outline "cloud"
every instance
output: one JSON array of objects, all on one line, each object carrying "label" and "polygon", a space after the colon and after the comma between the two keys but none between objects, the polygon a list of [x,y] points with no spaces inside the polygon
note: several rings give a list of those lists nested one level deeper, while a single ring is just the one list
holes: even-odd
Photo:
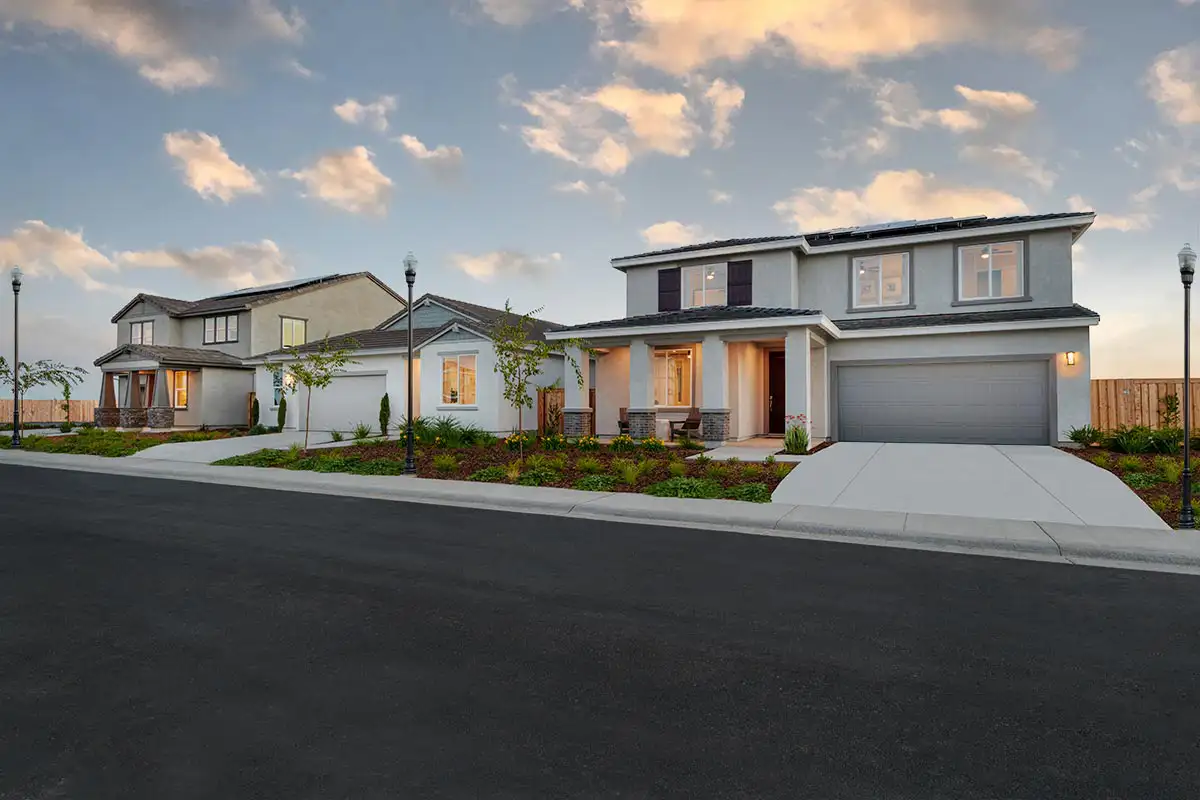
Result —
[{"label": "cloud", "polygon": [[1020,198],[995,189],[947,184],[934,175],[909,170],[877,172],[870,184],[860,190],[811,187],[797,190],[792,196],[775,204],[773,209],[802,233],[884,221],[980,215],[998,216],[1028,213],[1029,209]]},{"label": "cloud", "polygon": [[19,266],[31,276],[65,277],[88,291],[125,291],[119,287],[113,287],[97,279],[95,274],[117,272],[117,266],[110,258],[86,243],[81,232],[55,228],[40,220],[28,220],[6,237],[0,238],[0,263],[6,267]]},{"label": "cloud", "polygon": [[539,13],[553,7],[554,3],[550,0],[479,0],[479,4],[483,12],[497,23],[508,26],[518,26],[526,24]]},{"label": "cloud", "polygon": [[373,153],[365,147],[358,146],[348,150],[332,151],[322,156],[309,168],[295,172],[285,171],[283,175],[301,182],[306,186],[308,195],[316,197],[336,207],[355,213],[382,215],[386,212],[393,184],[389,178],[379,171],[372,160]]},{"label": "cloud", "polygon": [[284,61],[282,65],[284,70],[299,77],[306,79],[314,79],[320,77],[316,72],[302,64],[299,60],[294,58]]},{"label": "cloud", "polygon": [[616,187],[605,181],[598,181],[593,185],[584,180],[578,180],[573,182],[566,182],[558,184],[553,187],[554,192],[566,194],[594,195],[606,198],[617,206],[623,205],[626,199],[622,192]]},{"label": "cloud", "polygon": [[[1147,211],[1137,211],[1124,215],[1098,214],[1092,226],[1092,230],[1112,230],[1126,232],[1145,230],[1152,226],[1152,216]],[[1068,209],[1073,212],[1094,212],[1094,207],[1080,195],[1073,195],[1067,199]]]},{"label": "cloud", "polygon": [[728,204],[732,202],[733,196],[727,192],[715,189],[711,189],[709,192],[709,199],[715,204]]},{"label": "cloud", "polygon": [[662,247],[685,246],[713,238],[699,225],[690,225],[677,221],[667,221],[652,225],[641,231],[642,238],[651,246]]},{"label": "cloud", "polygon": [[1200,139],[1189,129],[1174,129],[1166,131],[1152,131],[1139,138],[1131,139],[1117,148],[1117,152],[1134,168],[1154,176],[1155,182],[1143,189],[1142,193],[1152,196],[1157,194],[1165,187],[1171,187],[1181,192],[1188,193],[1200,191]]},{"label": "cloud", "polygon": [[545,256],[536,256],[513,250],[499,250],[477,255],[457,253],[450,256],[451,264],[473,278],[485,282],[491,282],[497,278],[505,279],[542,277],[552,272],[562,261],[562,255],[556,252]]},{"label": "cloud", "polygon": [[718,78],[712,82],[705,92],[704,97],[711,107],[713,120],[710,136],[714,147],[720,148],[727,145],[732,131],[732,118],[742,107],[746,94],[743,88],[735,83],[730,83]]},{"label": "cloud", "polygon": [[234,288],[242,288],[288,280],[295,276],[295,270],[287,261],[277,244],[268,238],[256,243],[241,243],[226,247],[212,246],[192,250],[170,249],[122,252],[116,255],[116,260],[124,267],[137,268],[176,269],[202,281],[224,283]]},{"label": "cloud", "polygon": [[847,130],[843,132],[844,144],[840,147],[826,146],[817,153],[822,158],[835,161],[841,161],[852,158],[858,161],[865,161],[884,154],[891,150],[893,145],[892,135],[886,130],[878,127],[873,127],[858,131]]},{"label": "cloud", "polygon": [[183,171],[185,184],[205,198],[217,197],[227,204],[240,194],[261,194],[262,187],[251,171],[231,159],[216,136],[201,132],[177,131],[164,135],[164,145],[167,153],[176,159]]},{"label": "cloud", "polygon": [[923,109],[917,90],[912,84],[888,79],[877,81],[857,77],[856,83],[874,91],[874,102],[881,115],[881,122],[887,126],[917,130],[930,126],[939,126],[956,133],[968,133],[984,129],[994,117],[1012,118],[1032,114],[1037,108],[1037,102],[1020,92],[1010,91],[976,90],[962,85],[954,87],[967,105],[962,108]]},{"label": "cloud", "polygon": [[412,156],[427,166],[437,177],[448,180],[456,178],[460,172],[464,162],[464,155],[462,149],[456,146],[439,145],[431,151],[417,137],[406,134],[394,139]]},{"label": "cloud", "polygon": [[1020,92],[1010,91],[978,90],[961,85],[956,85],[955,89],[969,105],[987,109],[1008,115],[1025,115],[1034,113],[1037,108],[1037,102]]},{"label": "cloud", "polygon": [[1168,122],[1177,126],[1200,125],[1200,42],[1165,52],[1159,55],[1146,75],[1145,82],[1150,97],[1158,106],[1161,116]]},{"label": "cloud", "polygon": [[194,4],[168,0],[0,0],[0,19],[11,24],[33,24],[58,33],[71,33],[135,66],[143,78],[170,92],[216,84],[220,78],[219,59],[203,50],[223,49],[229,41],[237,39],[263,38],[286,42],[300,41],[305,21],[297,10],[285,15],[267,0],[249,0],[218,4]]},{"label": "cloud", "polygon": [[1058,177],[1056,173],[1047,168],[1044,162],[1029,156],[1017,149],[1008,145],[969,145],[962,148],[960,154],[965,160],[988,165],[1003,173],[1012,173],[1020,175],[1039,187],[1046,190],[1053,187]]},{"label": "cloud", "polygon": [[350,98],[332,108],[334,113],[345,122],[355,125],[364,124],[381,133],[387,131],[389,124],[387,115],[396,109],[397,103],[395,96],[387,95],[381,95],[376,101],[366,104],[360,103],[357,99]]}]

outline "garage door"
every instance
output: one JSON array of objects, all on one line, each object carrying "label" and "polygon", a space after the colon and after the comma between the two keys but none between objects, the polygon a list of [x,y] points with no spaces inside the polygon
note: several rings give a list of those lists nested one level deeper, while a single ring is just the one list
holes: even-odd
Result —
[{"label": "garage door", "polygon": [[[385,391],[386,380],[384,375],[347,375],[336,377],[328,387],[313,393],[310,426],[312,430],[348,432],[360,422],[370,424],[373,429],[378,429],[379,403]],[[298,393],[298,399],[303,403],[303,395]]]},{"label": "garage door", "polygon": [[898,365],[840,366],[837,371],[838,438],[843,441],[961,443],[978,444],[1048,444],[1049,440],[1049,373],[1046,361],[1011,361],[1007,362],[931,363]]}]

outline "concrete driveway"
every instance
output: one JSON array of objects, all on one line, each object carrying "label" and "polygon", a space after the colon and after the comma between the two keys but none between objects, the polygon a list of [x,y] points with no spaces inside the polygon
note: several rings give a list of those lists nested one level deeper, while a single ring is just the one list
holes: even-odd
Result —
[{"label": "concrete driveway", "polygon": [[[266,448],[285,449],[295,443],[304,444],[304,431],[285,431],[280,433],[192,442],[183,442],[163,444],[133,454],[128,458],[200,463],[208,464],[217,460],[250,453]],[[310,436],[310,446],[329,441],[327,433],[312,432]]]},{"label": "concrete driveway", "polygon": [[1170,529],[1165,523],[1113,474],[1052,447],[917,444],[840,443],[805,459],[777,488],[772,498],[777,502],[843,508],[1105,526]]}]

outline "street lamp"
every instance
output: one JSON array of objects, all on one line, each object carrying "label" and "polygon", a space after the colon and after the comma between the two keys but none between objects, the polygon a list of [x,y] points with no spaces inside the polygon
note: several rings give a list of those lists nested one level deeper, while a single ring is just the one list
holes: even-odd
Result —
[{"label": "street lamp", "polygon": [[1186,243],[1178,255],[1180,275],[1184,290],[1184,366],[1183,399],[1184,466],[1181,478],[1182,482],[1181,503],[1179,522],[1179,529],[1194,529],[1195,519],[1191,501],[1190,436],[1191,429],[1190,410],[1190,294],[1197,260],[1197,253]]},{"label": "street lamp", "polygon": [[12,370],[13,390],[13,430],[11,442],[11,449],[18,449],[22,446],[20,429],[19,402],[19,336],[18,314],[19,308],[19,295],[22,279],[22,272],[18,266],[14,266],[11,272],[11,283],[14,296],[14,345]]},{"label": "street lamp", "polygon": [[413,321],[412,317],[413,289],[416,277],[417,258],[410,251],[404,259],[405,277],[408,289],[408,301],[406,314],[407,324],[407,391],[406,458],[404,470],[404,475],[416,475],[414,455],[414,418],[413,413],[414,399],[413,376]]}]

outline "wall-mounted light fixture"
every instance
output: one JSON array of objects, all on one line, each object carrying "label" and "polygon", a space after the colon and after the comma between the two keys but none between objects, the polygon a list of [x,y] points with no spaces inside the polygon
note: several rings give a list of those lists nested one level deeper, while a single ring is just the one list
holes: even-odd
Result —
[{"label": "wall-mounted light fixture", "polygon": [[1065,353],[1066,364],[1073,367],[1076,363],[1077,353],[1074,351],[1069,351]]}]

